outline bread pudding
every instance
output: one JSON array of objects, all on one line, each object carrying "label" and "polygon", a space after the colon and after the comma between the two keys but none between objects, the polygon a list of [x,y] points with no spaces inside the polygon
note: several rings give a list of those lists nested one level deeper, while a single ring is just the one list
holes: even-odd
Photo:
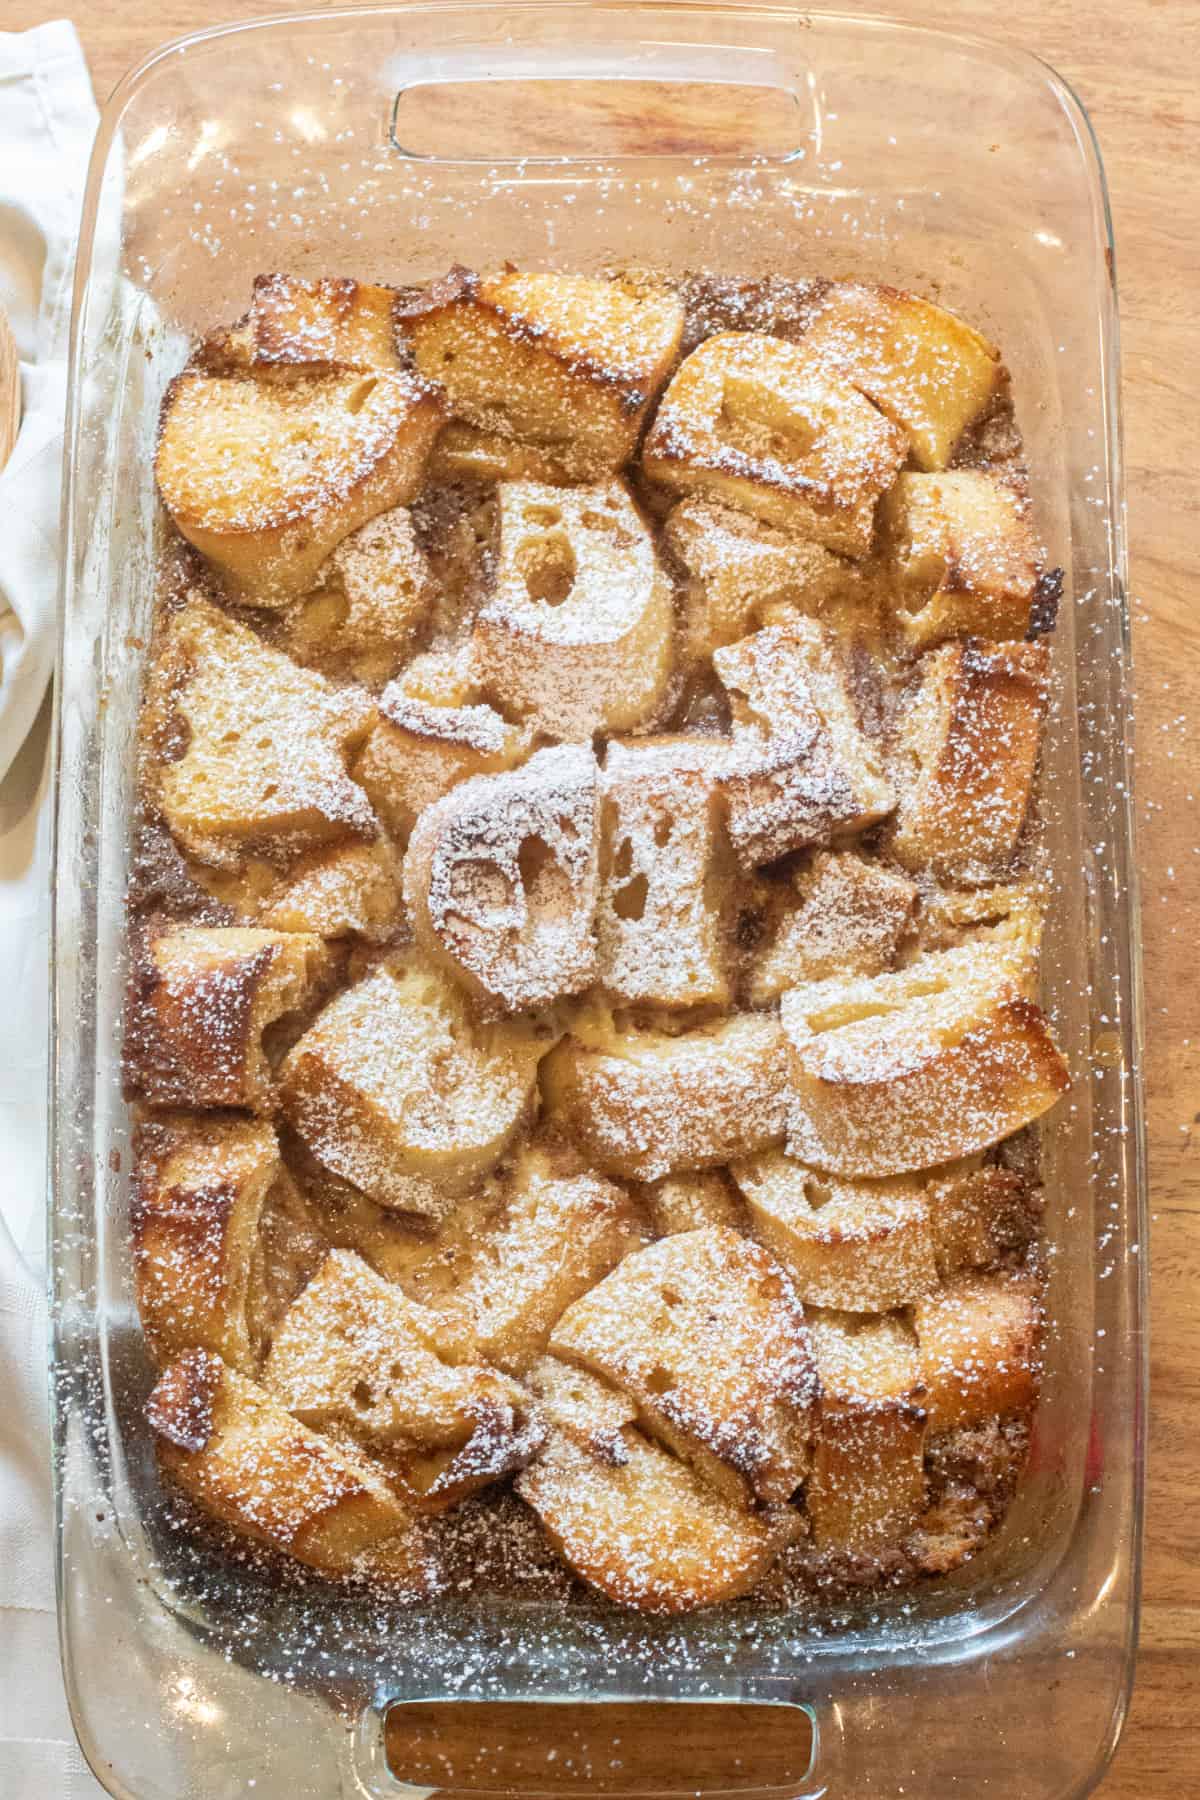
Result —
[{"label": "bread pudding", "polygon": [[979,330],[918,295],[851,282],[503,270],[398,288],[267,274],[242,319],[207,336],[165,394],[155,468],[166,524],[139,735],[140,818],[131,890],[125,1076],[137,1123],[131,1226],[136,1292],[156,1381],[147,1406],[162,1475],[191,1519],[337,1578],[377,1581],[405,1598],[486,1582],[502,1558],[463,1552],[516,1531],[535,1538],[565,1597],[671,1615],[747,1596],[784,1606],[805,1582],[917,1582],[969,1560],[1001,1522],[1020,1476],[1038,1393],[1043,1308],[1037,1128],[1069,1083],[1038,989],[1045,904],[1035,788],[1054,671],[1038,596],[1049,591],[1003,362]]}]

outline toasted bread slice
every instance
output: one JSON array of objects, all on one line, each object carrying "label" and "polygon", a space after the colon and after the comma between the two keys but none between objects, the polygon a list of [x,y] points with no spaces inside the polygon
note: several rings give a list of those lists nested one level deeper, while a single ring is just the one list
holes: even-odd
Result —
[{"label": "toasted bread slice", "polygon": [[809,1330],[822,1388],[820,1422],[805,1496],[817,1548],[859,1555],[875,1555],[895,1544],[915,1525],[925,1506],[924,1454],[926,1418],[917,1342],[911,1327],[895,1316],[867,1317],[846,1312],[831,1311],[809,1314]]},{"label": "toasted bread slice", "polygon": [[650,1181],[678,1170],[709,1168],[780,1142],[784,1131],[787,1052],[778,1019],[764,1014],[738,1014],[676,1035],[637,1027],[620,1029],[608,1015],[596,1012],[577,1019],[571,1032],[542,1064],[541,1085],[546,1106],[597,1165],[613,1175]]},{"label": "toasted bread slice", "polygon": [[377,516],[342,541],[323,566],[312,593],[278,613],[278,642],[293,658],[335,677],[353,679],[377,689],[396,674],[417,630],[433,606],[436,594],[429,563],[417,540],[408,509],[396,507]]},{"label": "toasted bread slice", "polygon": [[954,470],[935,475],[903,471],[885,500],[882,513],[896,593],[896,619],[908,646],[922,650],[949,637],[974,635],[995,641],[1020,641],[1027,633],[1039,573],[1027,502],[993,476],[979,470]]},{"label": "toasted bread slice", "polygon": [[763,609],[780,604],[814,616],[852,579],[846,564],[817,543],[796,539],[745,514],[697,496],[679,503],[668,516],[663,533],[664,542],[685,571],[683,658],[688,665],[707,660],[716,649],[735,642],[763,622]]},{"label": "toasted bread slice", "polygon": [[518,765],[530,752],[534,735],[527,726],[513,724],[482,700],[472,658],[455,655],[432,654],[419,657],[386,688],[380,699],[378,722],[355,765],[355,779],[362,785],[378,814],[402,842],[406,840],[419,814],[460,783],[476,775],[499,773]]},{"label": "toasted bread slice", "polygon": [[437,1217],[445,1212],[450,1197],[496,1163],[531,1103],[537,1065],[551,1041],[523,1022],[480,1023],[462,991],[446,976],[403,953],[380,965],[364,980],[338,994],[289,1054],[281,1068],[280,1087],[285,1112],[293,1126],[324,1165],[381,1204]]},{"label": "toasted bread slice", "polygon": [[924,893],[918,917],[920,949],[938,951],[994,941],[1024,966],[1028,974],[1023,985],[1032,998],[1036,990],[1036,972],[1044,923],[1046,896],[1042,884],[1034,878],[967,890],[943,890]]},{"label": "toasted bread slice", "polygon": [[401,368],[393,322],[396,293],[392,288],[341,278],[306,279],[282,272],[257,276],[244,329],[251,367],[314,365],[337,369],[394,372]]},{"label": "toasted bread slice", "polygon": [[976,1157],[951,1165],[928,1184],[927,1197],[939,1273],[947,1283],[966,1270],[987,1268],[1008,1252],[1025,1250],[1035,1235],[1039,1209],[1037,1195],[1019,1171]]},{"label": "toasted bread slice", "polygon": [[209,603],[194,598],[170,622],[162,648],[159,671],[172,686],[170,706],[189,734],[183,755],[159,765],[156,797],[176,842],[202,862],[227,867],[257,848],[290,854],[339,836],[374,837],[378,827],[365,796],[347,774],[347,761],[365,740],[375,718],[374,701],[360,689],[336,689],[317,673],[302,669]]},{"label": "toasted bread slice", "polygon": [[723,1170],[707,1170],[668,1176],[642,1187],[638,1196],[646,1212],[653,1235],[659,1237],[715,1226],[742,1231],[748,1224],[748,1216],[735,1188]]},{"label": "toasted bread slice", "polygon": [[804,1303],[865,1312],[881,1312],[910,1303],[938,1285],[934,1235],[921,1185],[913,1180],[854,1182],[827,1178],[781,1153],[769,1153],[734,1165],[731,1171],[747,1203],[756,1234],[788,1273]]},{"label": "toasted bread slice", "polygon": [[653,1614],[681,1614],[714,1605],[750,1591],[767,1571],[784,1538],[776,1522],[736,1506],[632,1426],[626,1426],[606,1442],[581,1443],[579,1434],[555,1428],[540,1457],[516,1477],[516,1491],[535,1510],[553,1546],[577,1575],[615,1603]]},{"label": "toasted bread slice", "polygon": [[509,271],[488,279],[457,269],[443,283],[437,283],[401,318],[420,374],[445,386],[456,419],[485,432],[551,451],[571,480],[590,480],[622,468],[632,456],[649,405],[665,381],[677,352],[683,325],[683,306],[672,293],[580,276]]},{"label": "toasted bread slice", "polygon": [[906,433],[915,463],[922,470],[944,470],[963,431],[984,411],[1004,376],[997,349],[962,319],[918,296],[881,285],[837,283],[830,288],[822,308],[803,339],[803,352],[855,386]]},{"label": "toasted bread slice", "polygon": [[557,485],[573,485],[577,472],[577,455],[569,442],[557,448],[522,442],[498,431],[483,430],[455,418],[444,426],[435,442],[427,471],[432,480],[449,483],[468,481],[487,483],[526,481]]},{"label": "toasted bread slice", "polygon": [[731,868],[721,816],[717,776],[727,756],[723,744],[690,735],[609,743],[601,783],[600,883],[596,921],[600,979],[615,1000],[674,1006],[725,1004],[729,998]]},{"label": "toasted bread slice", "polygon": [[205,1349],[187,1351],[164,1372],[147,1403],[147,1416],[156,1434],[161,1471],[208,1513],[242,1534],[284,1552],[326,1574],[353,1572],[364,1551],[388,1542],[394,1579],[419,1593],[428,1584],[417,1519],[365,1455],[337,1446],[290,1416],[276,1400]]},{"label": "toasted bread slice", "polygon": [[907,446],[904,434],[842,378],[818,366],[803,347],[770,336],[730,332],[709,338],[686,358],[667,389],[643,448],[643,467],[648,477],[678,492],[698,492],[851,557],[863,557],[872,545],[876,504],[905,459]]},{"label": "toasted bread slice", "polygon": [[447,1342],[436,1318],[350,1252],[334,1250],[282,1321],[263,1369],[263,1383],[295,1417],[317,1429],[357,1437],[378,1453],[384,1451],[407,1496],[424,1510],[439,1510],[527,1463],[544,1441],[526,1393],[508,1377],[479,1364],[447,1360]]},{"label": "toasted bread slice", "polygon": [[580,1366],[543,1354],[526,1371],[524,1381],[536,1398],[549,1426],[568,1435],[584,1448],[596,1453],[619,1457],[622,1428],[637,1422],[638,1410],[632,1399]]},{"label": "toasted bread slice", "polygon": [[422,814],[412,832],[404,864],[404,890],[417,941],[476,996],[511,1011],[539,1008],[585,989],[595,976],[596,954],[593,932],[597,878],[597,769],[590,747],[564,746],[539,751],[518,770],[464,781]]},{"label": "toasted bread slice", "polygon": [[520,1373],[543,1351],[549,1334],[562,1312],[603,1277],[637,1241],[632,1209],[627,1195],[618,1187],[589,1172],[575,1175],[560,1173],[539,1149],[527,1148],[517,1162],[502,1212],[491,1229],[477,1233],[469,1245],[469,1269],[455,1296],[455,1306],[467,1322],[481,1355],[504,1369]]},{"label": "toasted bread slice", "polygon": [[1036,1398],[1040,1369],[1040,1311],[1032,1285],[1027,1279],[973,1274],[960,1277],[918,1303],[912,1314],[920,1349],[921,1370],[931,1431],[980,1423],[987,1418],[1030,1409]]},{"label": "toasted bread slice", "polygon": [[636,1402],[642,1424],[734,1503],[746,1504],[751,1494],[768,1503],[786,1504],[806,1475],[819,1392],[801,1306],[788,1279],[762,1248],[725,1227],[711,1227],[667,1237],[630,1255],[594,1289],[568,1308],[550,1335],[551,1353],[597,1372]]},{"label": "toasted bread slice", "polygon": [[995,1144],[1051,1108],[1069,1084],[1068,1072],[1043,1013],[1023,992],[1024,966],[1012,949],[993,942],[925,955],[905,969],[871,979],[831,980],[789,990],[781,1001],[781,1017],[790,1045],[788,1148],[791,1155],[822,1170],[858,1178],[896,1175],[950,1161]]},{"label": "toasted bread slice", "polygon": [[714,654],[713,664],[729,695],[734,725],[733,751],[718,778],[726,798],[730,839],[742,867],[749,869],[807,845],[856,832],[884,817],[895,804],[895,794],[883,775],[879,756],[859,728],[836,644],[815,622],[800,617],[787,626],[768,627]]},{"label": "toasted bread slice", "polygon": [[274,1130],[267,1123],[234,1117],[179,1114],[140,1130],[130,1224],[137,1303],[146,1340],[156,1363],[161,1366],[191,1346],[211,1350],[240,1372],[253,1373],[261,1346],[255,1342],[248,1316],[248,1295],[261,1219],[269,1191],[284,1177]]},{"label": "toasted bread slice", "polygon": [[903,786],[890,850],[907,868],[928,868],[940,876],[988,878],[1012,859],[1028,811],[1049,697],[1050,648],[1042,642],[997,645],[973,640],[945,645],[929,655],[901,727],[898,754]]},{"label": "toasted bread slice", "polygon": [[411,500],[420,483],[429,451],[445,412],[439,392],[406,371],[301,373],[286,382],[185,371],[168,388],[161,417],[155,469],[160,496],[177,529],[219,570],[238,597],[248,604],[277,608],[311,588],[323,562],[343,539],[380,513]]},{"label": "toasted bread slice", "polygon": [[355,937],[379,943],[395,935],[403,921],[399,863],[389,842],[382,835],[373,842],[352,841],[317,847],[301,855],[284,874],[262,857],[249,857],[238,869],[214,868],[189,860],[188,871],[196,883],[228,909],[237,923],[257,924],[271,930],[311,932],[328,939]]},{"label": "toasted bread slice", "polygon": [[661,706],[672,664],[674,625],[672,586],[657,558],[654,539],[623,482],[616,480],[566,490],[532,482],[505,482],[498,489],[499,534],[494,588],[478,616],[474,638],[476,658],[487,697],[546,735],[563,739],[588,738],[595,730],[622,731],[644,722]]},{"label": "toasted bread slice", "polygon": [[749,982],[749,998],[754,1006],[768,1005],[791,986],[836,975],[874,975],[884,972],[890,965],[911,922],[917,901],[917,888],[899,872],[848,852],[818,852],[810,869],[798,880],[799,904],[784,911],[771,938],[755,959]]},{"label": "toasted bread slice", "polygon": [[268,1027],[313,1005],[332,972],[331,953],[318,935],[237,928],[184,927],[151,933],[137,954],[131,982],[126,1025],[125,1056],[129,1085],[153,1105],[172,1107],[241,1107],[260,1113],[274,1104],[273,1074],[263,1038]]}]

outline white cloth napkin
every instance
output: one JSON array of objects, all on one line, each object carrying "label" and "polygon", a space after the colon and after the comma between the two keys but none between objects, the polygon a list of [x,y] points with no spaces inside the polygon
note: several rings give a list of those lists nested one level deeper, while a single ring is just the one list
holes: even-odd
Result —
[{"label": "white cloth napkin", "polygon": [[0,1373],[0,1797],[9,1800],[93,1800],[103,1792],[88,1771],[70,1726],[60,1677],[54,1611],[51,1498],[47,1428],[44,1279],[45,1185],[45,1046],[47,1017],[49,818],[47,690],[54,653],[62,434],[73,261],[87,161],[97,121],[90,81],[73,26],[56,21],[21,34],[0,34],[0,299],[9,317],[21,359],[23,419],[16,449],[0,476],[0,996]]}]

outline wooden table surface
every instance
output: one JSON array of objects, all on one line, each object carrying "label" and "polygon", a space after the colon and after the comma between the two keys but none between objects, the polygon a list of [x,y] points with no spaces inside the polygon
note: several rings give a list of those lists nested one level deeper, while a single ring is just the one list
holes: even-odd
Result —
[{"label": "wooden table surface", "polygon": [[[1190,715],[1200,716],[1200,505],[1196,481],[1200,351],[1200,180],[1200,2],[1185,0],[1006,0],[877,0],[878,9],[907,21],[975,31],[1038,51],[1070,80],[1091,113],[1107,166],[1115,221],[1124,351],[1124,388],[1139,720],[1139,812],[1148,1032],[1146,1075],[1152,1172],[1153,1379],[1145,1606],[1138,1686],[1122,1747],[1102,1790],[1103,1800],[1200,1796],[1200,1264],[1200,957],[1195,948],[1200,859],[1194,787],[1200,779],[1200,757],[1189,733]],[[151,9],[127,0],[76,0],[71,8],[102,100],[126,69],[157,44],[220,18],[210,0],[163,0]],[[45,18],[44,0],[0,0],[0,29],[21,29]],[[247,0],[246,12],[293,11],[283,0]]]}]

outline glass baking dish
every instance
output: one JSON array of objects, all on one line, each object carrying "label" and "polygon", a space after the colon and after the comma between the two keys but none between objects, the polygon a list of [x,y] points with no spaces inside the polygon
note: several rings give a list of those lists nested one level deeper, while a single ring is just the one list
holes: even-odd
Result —
[{"label": "glass baking dish", "polygon": [[[400,1701],[761,1701],[801,1708],[812,1759],[775,1793],[951,1795],[985,1783],[991,1800],[1035,1800],[1089,1792],[1112,1754],[1129,1694],[1136,1634],[1145,1396],[1144,1197],[1136,892],[1129,782],[1130,698],[1112,251],[1101,166],[1083,110],[1062,80],[1034,57],[959,37],[770,4],[436,3],[314,13],[204,32],[163,49],[123,82],[106,108],[93,161],[79,258],[67,454],[62,658],[58,694],[58,811],[52,1121],[54,1364],[62,1647],[72,1713],[89,1761],[112,1793],[147,1800],[418,1794],[384,1757],[383,1716]],[[447,1599],[410,1611],[218,1564],[167,1532],[140,1407],[151,1381],[132,1302],[126,1225],[129,1157],[118,1067],[133,730],[157,539],[151,456],[159,399],[193,332],[241,312],[254,275],[272,268],[397,282],[504,259],[587,270],[625,261],[730,272],[859,274],[914,287],[964,311],[997,340],[1012,371],[1044,538],[1066,578],[1057,643],[1061,686],[1045,757],[1042,803],[1061,887],[1046,960],[1046,996],[1076,1079],[1046,1138],[1051,1325],[1046,1382],[1028,1478],[999,1537],[962,1572],[911,1591],[773,1619],[742,1608],[667,1624],[596,1612],[547,1613],[535,1601],[469,1606]],[[664,1715],[679,1787],[705,1792],[682,1711]],[[631,1768],[628,1791],[664,1791]]]}]

